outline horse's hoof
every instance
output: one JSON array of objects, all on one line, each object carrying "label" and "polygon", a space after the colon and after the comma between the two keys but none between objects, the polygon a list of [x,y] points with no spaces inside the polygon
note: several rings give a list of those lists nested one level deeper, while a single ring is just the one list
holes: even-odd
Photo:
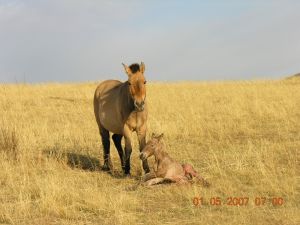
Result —
[{"label": "horse's hoof", "polygon": [[124,173],[124,177],[127,178],[132,178],[131,174],[129,173]]},{"label": "horse's hoof", "polygon": [[110,167],[107,165],[103,165],[101,169],[103,171],[111,171]]},{"label": "horse's hoof", "polygon": [[144,173],[146,174],[150,173],[150,169],[149,168],[145,168],[147,169],[144,169]]},{"label": "horse's hoof", "polygon": [[126,168],[125,167],[125,171],[124,169],[123,171],[125,175],[125,176],[130,175],[130,169]]}]

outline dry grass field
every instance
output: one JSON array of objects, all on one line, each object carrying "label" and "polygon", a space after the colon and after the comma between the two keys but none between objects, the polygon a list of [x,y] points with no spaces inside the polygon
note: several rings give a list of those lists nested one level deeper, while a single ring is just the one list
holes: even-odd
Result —
[{"label": "dry grass field", "polygon": [[[300,128],[300,78],[275,81],[196,82],[160,83],[147,83],[147,98],[149,107],[148,138],[152,132],[164,132],[165,136],[164,141],[170,155],[179,161],[191,163],[212,185],[208,189],[196,183],[192,186],[160,185],[150,188],[140,186],[136,189],[129,188],[137,183],[142,171],[137,142],[135,136],[132,157],[132,178],[123,178],[117,152],[113,145],[111,152],[115,171],[111,174],[98,170],[103,163],[101,143],[93,112],[93,93],[98,83],[68,84],[0,84],[0,224],[168,224],[198,224],[215,225],[226,224],[237,225],[260,224],[269,225],[300,224],[299,201],[299,172]],[[242,205],[230,205],[230,197],[250,199]],[[195,206],[192,201],[194,197],[202,197],[202,205]]]}]

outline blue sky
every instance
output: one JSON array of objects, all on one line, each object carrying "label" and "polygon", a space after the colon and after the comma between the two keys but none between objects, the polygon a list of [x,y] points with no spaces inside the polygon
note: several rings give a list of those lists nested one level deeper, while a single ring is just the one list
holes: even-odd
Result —
[{"label": "blue sky", "polygon": [[136,1],[132,0],[125,1],[59,0],[51,0],[6,1],[0,0],[0,82],[75,82],[114,79],[126,80],[126,76],[123,70],[121,63],[129,64],[142,61],[146,63],[146,75],[148,80],[232,80],[278,78],[300,72],[300,31],[299,27],[300,15],[300,1],[293,0],[279,1],[275,0],[255,1],[216,1],[185,1],[167,0],[163,1],[153,0]]}]

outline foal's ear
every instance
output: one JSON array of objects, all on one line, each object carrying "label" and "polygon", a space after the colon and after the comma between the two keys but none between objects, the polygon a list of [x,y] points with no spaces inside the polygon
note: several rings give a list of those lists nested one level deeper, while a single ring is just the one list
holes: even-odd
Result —
[{"label": "foal's ear", "polygon": [[156,136],[154,132],[152,132],[151,138],[154,138]]},{"label": "foal's ear", "polygon": [[131,69],[126,65],[123,63],[122,64],[123,66],[127,75],[130,76],[132,75]]},{"label": "foal's ear", "polygon": [[157,138],[159,141],[163,138],[164,134],[165,133],[161,133]]},{"label": "foal's ear", "polygon": [[140,68],[141,73],[144,73],[145,69],[145,64],[142,62],[141,61]]}]

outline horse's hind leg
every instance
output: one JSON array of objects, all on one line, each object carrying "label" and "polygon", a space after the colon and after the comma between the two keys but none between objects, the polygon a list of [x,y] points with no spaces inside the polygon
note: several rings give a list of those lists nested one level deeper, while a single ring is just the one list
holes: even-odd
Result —
[{"label": "horse's hind leg", "polygon": [[124,154],[123,149],[121,143],[122,137],[124,136],[117,134],[113,134],[112,137],[114,144],[118,152],[120,158],[122,170],[124,171],[125,169]]},{"label": "horse's hind leg", "polygon": [[125,163],[125,169],[124,171],[125,175],[130,175],[130,157],[132,152],[131,139],[131,133],[132,133],[130,129],[126,126],[125,126],[124,130],[125,146],[125,158],[124,156],[125,160],[124,159]]},{"label": "horse's hind leg", "polygon": [[107,130],[100,124],[99,128],[102,141],[104,157],[104,164],[102,168],[102,170],[108,171],[112,169],[112,164],[110,158],[110,140],[109,131]]}]

